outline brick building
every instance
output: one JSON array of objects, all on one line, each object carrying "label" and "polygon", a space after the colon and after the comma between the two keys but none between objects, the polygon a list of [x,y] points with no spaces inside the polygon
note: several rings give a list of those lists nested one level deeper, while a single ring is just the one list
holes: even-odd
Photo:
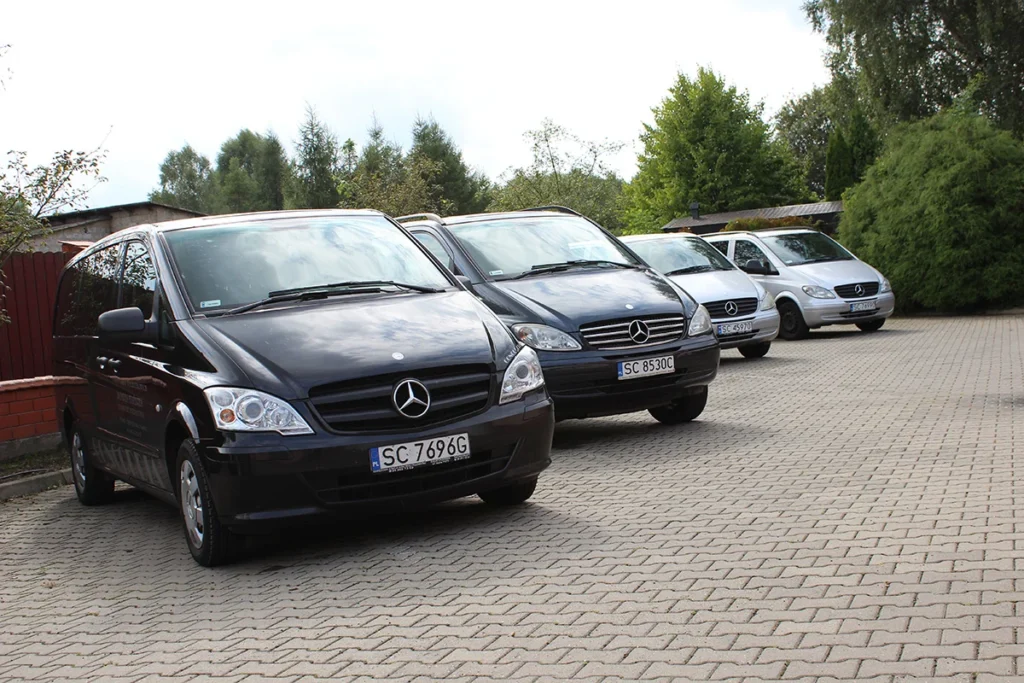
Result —
[{"label": "brick building", "polygon": [[34,250],[48,252],[61,251],[61,242],[93,242],[114,232],[137,225],[197,217],[205,214],[149,201],[139,202],[70,212],[48,217],[50,232],[30,238],[29,243]]}]

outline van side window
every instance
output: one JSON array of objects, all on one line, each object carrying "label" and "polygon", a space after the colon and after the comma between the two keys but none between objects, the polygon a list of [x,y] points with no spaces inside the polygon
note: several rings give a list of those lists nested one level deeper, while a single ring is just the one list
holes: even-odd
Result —
[{"label": "van side window", "polygon": [[414,232],[414,237],[429,250],[444,266],[450,270],[454,271],[454,264],[453,259],[438,239],[432,234],[424,232]]},{"label": "van side window", "polygon": [[146,246],[142,242],[134,241],[128,243],[125,254],[125,263],[121,283],[121,307],[137,307],[142,310],[144,317],[148,320],[152,317],[157,280],[155,268]]},{"label": "van side window", "polygon": [[53,332],[55,336],[70,336],[74,334],[74,311],[72,305],[77,293],[80,282],[84,261],[79,261],[73,265],[68,267],[60,281],[57,297],[57,308],[54,321],[54,328]]},{"label": "van side window", "polygon": [[728,252],[728,241],[717,241],[715,242],[711,242],[712,246],[719,250],[722,254],[727,256]]},{"label": "van side window", "polygon": [[750,260],[763,261],[767,263],[771,263],[767,256],[758,246],[751,242],[746,240],[737,240],[735,245],[734,258],[734,262],[738,265],[744,264]]},{"label": "van side window", "polygon": [[70,309],[72,318],[70,334],[78,336],[98,336],[98,317],[101,313],[117,308],[118,282],[123,244],[118,244],[98,251],[86,257],[82,263],[82,269],[77,288],[71,299]]}]

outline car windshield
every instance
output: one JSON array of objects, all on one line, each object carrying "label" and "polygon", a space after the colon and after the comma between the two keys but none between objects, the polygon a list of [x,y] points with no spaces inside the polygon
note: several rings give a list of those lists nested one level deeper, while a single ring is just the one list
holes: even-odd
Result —
[{"label": "car windshield", "polygon": [[651,266],[665,274],[681,274],[728,270],[734,269],[733,265],[715,248],[700,238],[685,237],[630,241],[628,245]]},{"label": "car windshield", "polygon": [[853,260],[854,256],[831,238],[819,232],[807,232],[779,235],[762,236],[763,241],[786,265],[791,266],[820,262],[843,260]]},{"label": "car windshield", "polygon": [[192,228],[165,232],[164,236],[194,310],[201,313],[219,312],[262,300],[273,292],[345,282],[392,281],[433,288],[449,287],[450,282],[408,236],[381,216],[332,216],[326,217],[277,219],[248,223]]},{"label": "car windshield", "polygon": [[521,275],[539,267],[585,261],[609,264],[637,265],[636,260],[602,230],[583,218],[572,216],[520,217],[482,221],[450,226],[450,230],[484,272],[495,279],[507,279]]}]

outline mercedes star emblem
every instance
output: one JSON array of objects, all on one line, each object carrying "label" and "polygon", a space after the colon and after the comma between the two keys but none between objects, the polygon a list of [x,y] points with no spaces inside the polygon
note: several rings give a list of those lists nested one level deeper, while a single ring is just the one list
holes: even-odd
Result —
[{"label": "mercedes star emblem", "polygon": [[727,301],[724,307],[726,314],[730,316],[734,316],[738,314],[739,309],[737,304],[732,301]]},{"label": "mercedes star emblem", "polygon": [[635,343],[640,344],[646,343],[649,339],[650,335],[650,331],[648,325],[642,321],[638,320],[635,320],[630,323],[628,330],[629,336]]},{"label": "mercedes star emblem", "polygon": [[419,418],[426,414],[429,409],[431,400],[429,391],[423,383],[414,379],[404,379],[397,383],[393,391],[392,398],[393,403],[398,412],[404,416],[413,419]]},{"label": "mercedes star emblem", "polygon": [[865,292],[864,288],[861,284],[857,284],[856,286],[855,284],[854,290],[857,296],[863,296]]}]

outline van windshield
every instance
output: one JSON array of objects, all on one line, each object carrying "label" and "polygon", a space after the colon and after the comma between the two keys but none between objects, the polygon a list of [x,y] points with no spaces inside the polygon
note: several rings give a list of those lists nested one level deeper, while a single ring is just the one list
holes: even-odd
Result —
[{"label": "van windshield", "polygon": [[495,279],[508,279],[559,264],[586,266],[599,264],[633,266],[639,265],[633,257],[603,231],[585,219],[573,216],[519,217],[484,221],[448,226],[451,232],[485,273]]},{"label": "van windshield", "polygon": [[233,308],[265,299],[271,292],[343,282],[364,281],[395,281],[423,287],[442,288],[452,286],[449,281],[409,237],[383,217],[375,216],[326,217],[279,219],[168,231],[163,234],[194,310],[203,314]]},{"label": "van windshield", "polygon": [[700,238],[680,237],[678,238],[665,238],[631,241],[628,245],[650,265],[657,270],[667,275],[674,275],[727,270],[733,270],[734,266],[715,248]]},{"label": "van windshield", "polygon": [[844,260],[854,260],[854,256],[831,238],[819,232],[808,232],[779,235],[762,236],[763,241],[787,266],[793,266],[820,262]]}]

